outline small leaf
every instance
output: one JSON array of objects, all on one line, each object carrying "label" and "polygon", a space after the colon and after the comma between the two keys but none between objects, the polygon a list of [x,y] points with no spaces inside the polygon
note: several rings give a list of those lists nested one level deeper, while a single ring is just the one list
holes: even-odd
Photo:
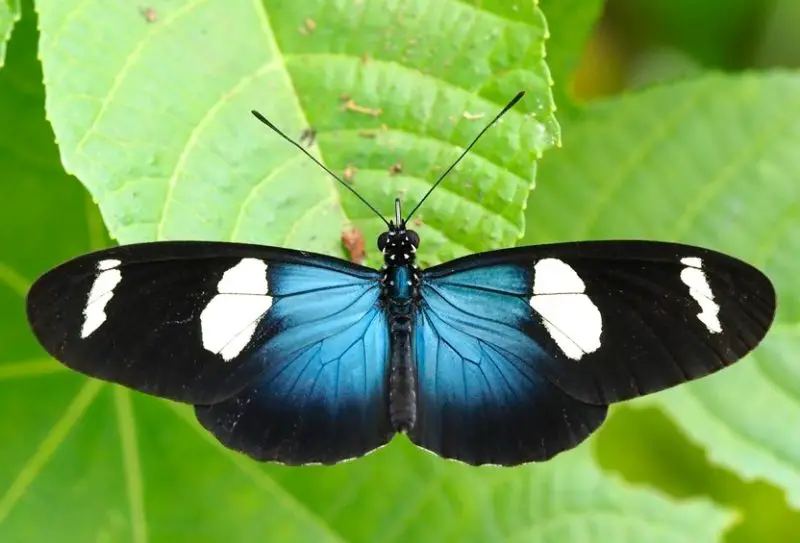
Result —
[{"label": "small leaf", "polygon": [[[467,252],[515,242],[524,230],[523,208],[534,176],[535,159],[559,139],[544,57],[545,22],[541,13],[530,1],[515,6],[450,0],[442,2],[309,2],[194,0],[186,2],[152,2],[146,17],[131,3],[114,7],[98,0],[80,2],[39,1],[48,117],[52,120],[66,168],[83,182],[98,202],[111,235],[122,243],[167,238],[193,238],[254,241],[341,254],[340,234],[346,221],[354,223],[372,240],[382,225],[365,207],[308,160],[250,116],[250,109],[258,109],[293,138],[312,127],[318,143],[310,148],[336,172],[355,167],[354,187],[386,214],[393,214],[393,198],[403,195],[407,211],[495,112],[522,88],[528,97],[494,129],[430,200],[420,215],[426,239],[420,258],[432,262]],[[389,170],[400,162],[402,172],[391,175]]]},{"label": "small leaf", "polygon": [[777,286],[779,310],[775,327],[749,359],[715,376],[643,400],[661,405],[690,438],[706,448],[711,459],[745,477],[766,479],[784,490],[793,506],[800,506],[800,422],[800,371],[794,360],[800,347],[800,286],[796,255],[800,253],[800,155],[795,151],[800,137],[800,118],[792,112],[800,110],[800,78],[794,73],[733,76],[709,75],[694,81],[671,85],[597,103],[567,125],[563,150],[551,153],[543,164],[540,186],[529,202],[527,242],[596,238],[638,238],[682,241],[711,247],[739,257],[763,269]]},{"label": "small leaf", "polygon": [[6,45],[10,38],[15,24],[20,18],[21,12],[19,0],[0,0],[0,68],[2,68],[5,61]]}]

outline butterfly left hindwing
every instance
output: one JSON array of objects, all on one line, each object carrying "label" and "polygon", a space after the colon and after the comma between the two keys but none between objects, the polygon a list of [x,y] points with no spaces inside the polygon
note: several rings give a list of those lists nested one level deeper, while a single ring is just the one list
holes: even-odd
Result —
[{"label": "butterfly left hindwing", "polygon": [[251,245],[196,242],[167,242],[119,247],[75,259],[47,273],[35,283],[28,296],[28,318],[38,339],[55,358],[78,371],[155,395],[197,405],[199,420],[225,444],[259,458],[291,463],[330,462],[361,455],[387,442],[391,435],[385,403],[389,341],[386,317],[378,304],[378,272],[325,256]]}]

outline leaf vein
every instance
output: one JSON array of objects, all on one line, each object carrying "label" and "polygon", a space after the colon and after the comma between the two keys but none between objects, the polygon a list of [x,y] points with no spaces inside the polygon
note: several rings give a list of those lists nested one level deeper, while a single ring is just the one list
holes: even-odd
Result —
[{"label": "leaf vein", "polygon": [[172,173],[167,181],[167,189],[164,202],[156,231],[156,240],[164,239],[164,227],[168,214],[169,209],[174,199],[174,192],[178,178],[184,169],[189,156],[196,145],[199,138],[210,122],[212,122],[216,115],[229,100],[240,92],[256,79],[279,67],[279,62],[271,61],[260,66],[255,70],[243,77],[227,90],[221,93],[217,100],[209,107],[190,133],[188,138],[180,153]]},{"label": "leaf vein", "polygon": [[276,480],[260,469],[250,460],[238,453],[231,453],[208,432],[199,426],[194,419],[188,417],[186,411],[176,404],[171,402],[166,404],[179,419],[186,423],[204,440],[213,446],[215,450],[232,462],[244,475],[248,476],[256,487],[268,493],[287,509],[291,509],[302,515],[322,529],[329,535],[331,541],[344,543],[346,540],[329,524],[299,500]]},{"label": "leaf vein", "polygon": [[57,373],[64,371],[66,367],[55,362],[52,358],[46,357],[41,357],[21,361],[7,362],[0,364],[0,381],[16,378],[24,378],[35,377]]},{"label": "leaf vein", "polygon": [[[736,154],[736,158],[728,163],[711,179],[704,186],[704,190],[689,202],[682,214],[676,221],[672,234],[672,239],[678,239],[687,232],[697,218],[707,206],[708,202],[727,187],[744,165],[752,161],[773,139],[777,135],[785,131],[787,126],[796,122],[796,117],[784,114],[769,124],[770,129],[762,131],[756,140],[748,139],[745,148]],[[789,110],[795,109],[790,107]]]},{"label": "leaf vein", "polygon": [[13,508],[19,501],[53,455],[96,397],[104,383],[97,380],[88,380],[82,387],[65,410],[63,415],[51,428],[34,453],[22,467],[16,477],[0,500],[0,526],[4,522]]},{"label": "leaf vein", "polygon": [[[261,0],[253,0],[256,11],[260,18],[266,39],[268,40],[271,47],[275,52],[276,56],[283,67],[286,74],[291,96],[295,97],[297,110],[304,126],[310,126],[309,120],[306,116],[298,97],[298,93],[292,80],[291,75],[286,69],[286,56],[280,48],[275,38],[275,33],[271,21]],[[332,194],[332,198],[339,204],[339,193],[333,180],[326,177],[328,187]],[[325,162],[320,149],[320,160],[324,165]]]},{"label": "leaf vein", "polygon": [[283,245],[289,245],[289,241],[291,238],[297,231],[302,223],[320,209],[330,204],[334,204],[338,202],[338,199],[334,195],[318,202],[304,211],[300,216],[296,218],[292,225],[289,229],[284,239]]},{"label": "leaf vein", "polygon": [[285,161],[279,166],[271,171],[259,181],[253,185],[248,193],[243,200],[236,217],[231,233],[228,237],[232,242],[237,239],[243,218],[246,210],[254,198],[257,192],[275,178],[286,169],[295,162],[300,159],[306,159],[302,153],[297,153]]},{"label": "leaf vein", "polygon": [[116,95],[123,82],[147,45],[151,43],[151,39],[168,28],[177,20],[191,12],[206,0],[190,0],[188,2],[165,18],[157,25],[150,25],[149,30],[137,43],[131,52],[127,55],[114,79],[108,92],[102,101],[97,113],[84,134],[76,145],[75,152],[80,153],[83,147],[96,129]]},{"label": "leaf vein", "polygon": [[6,263],[0,262],[0,283],[4,284],[21,297],[24,299],[32,283]]},{"label": "leaf vein", "polygon": [[667,116],[660,118],[659,122],[653,124],[648,135],[640,140],[638,144],[627,155],[627,159],[608,177],[610,181],[600,192],[590,208],[584,214],[585,220],[577,229],[575,238],[585,238],[598,220],[602,212],[610,202],[612,198],[623,186],[628,179],[631,172],[643,162],[644,158],[656,148],[657,144],[665,138],[674,127],[695,111],[695,106],[716,88],[711,86],[707,86],[692,93]]},{"label": "leaf vein", "polygon": [[132,539],[133,543],[145,543],[148,539],[148,533],[144,502],[143,481],[140,457],[137,441],[134,415],[129,390],[121,387],[115,387],[115,403],[118,426],[120,434],[124,475],[131,519]]}]

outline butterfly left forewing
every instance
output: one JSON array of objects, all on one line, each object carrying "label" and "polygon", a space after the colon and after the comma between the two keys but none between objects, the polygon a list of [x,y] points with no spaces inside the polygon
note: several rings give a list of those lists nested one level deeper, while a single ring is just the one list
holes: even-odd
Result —
[{"label": "butterfly left forewing", "polygon": [[306,298],[308,309],[320,298],[354,295],[375,287],[377,272],[330,257],[254,245],[204,242],[165,242],[122,246],[81,256],[48,272],[35,282],[27,297],[27,314],[34,334],[47,351],[64,364],[86,374],[122,384],[141,391],[188,403],[212,403],[228,397],[262,371],[259,362],[248,358],[249,353],[278,334],[288,317],[280,308],[298,294],[317,293]]},{"label": "butterfly left forewing", "polygon": [[[124,246],[89,254],[68,262],[48,272],[35,282],[27,297],[28,320],[38,340],[52,356],[71,368],[95,377],[122,384],[144,392],[186,402],[214,401],[227,397],[260,371],[242,355],[252,334],[241,333],[236,337],[236,322],[217,322],[226,303],[236,305],[233,296],[220,295],[219,285],[239,283],[235,288],[253,293],[239,301],[237,314],[256,320],[272,301],[263,254],[253,258],[258,253],[215,244],[166,243]],[[239,332],[247,332],[248,323],[240,322]]]},{"label": "butterfly left forewing", "polygon": [[263,460],[276,460],[289,463],[330,462],[363,454],[386,442],[392,434],[385,406],[386,368],[389,350],[388,329],[379,302],[379,274],[373,270],[321,255],[245,244],[197,242],[165,242],[117,247],[80,257],[48,272],[33,285],[27,299],[28,319],[39,342],[60,362],[86,374],[158,396],[197,405],[199,420],[226,445]]}]

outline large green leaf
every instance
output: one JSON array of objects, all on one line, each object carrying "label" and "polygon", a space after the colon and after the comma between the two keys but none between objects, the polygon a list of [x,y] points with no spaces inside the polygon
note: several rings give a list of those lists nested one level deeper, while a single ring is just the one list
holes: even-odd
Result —
[{"label": "large green leaf", "polygon": [[0,211],[0,240],[4,249],[0,262],[0,446],[0,541],[206,541],[297,540],[340,541],[443,540],[592,541],[633,540],[645,542],[716,541],[732,516],[700,500],[679,504],[653,493],[631,489],[615,478],[606,476],[593,463],[589,444],[549,463],[515,469],[471,468],[441,460],[415,449],[403,437],[365,459],[330,468],[263,466],[222,448],[194,420],[189,409],[84,378],[43,357],[24,324],[23,295],[35,275],[62,260],[106,243],[95,206],[89,204],[77,181],[63,174],[44,114],[40,72],[35,57],[33,21],[24,19],[12,45],[8,69],[0,73],[0,124],[19,128],[15,133],[0,132],[0,178],[4,182]]},{"label": "large green leaf", "polygon": [[556,240],[627,237],[684,241],[713,247],[748,260],[766,271],[777,287],[779,303],[777,322],[764,344],[747,360],[718,375],[644,400],[658,403],[691,438],[705,448],[710,458],[747,478],[763,478],[784,489],[791,504],[800,505],[800,421],[800,369],[794,357],[800,348],[800,277],[796,271],[800,240],[800,156],[796,150],[800,135],[800,77],[793,73],[735,76],[709,75],[700,79],[593,104],[580,117],[567,124],[563,149],[550,154],[542,167],[540,186],[529,202],[527,241],[531,243]]},{"label": "large green leaf", "polygon": [[[342,172],[349,164],[358,169],[354,182],[365,197],[389,215],[395,195],[413,203],[477,132],[487,115],[492,115],[521,88],[530,92],[528,98],[495,129],[426,205],[423,217],[426,242],[420,258],[431,262],[492,245],[514,243],[523,231],[523,209],[534,175],[535,158],[559,139],[544,57],[545,22],[541,13],[530,1],[512,5],[450,0],[393,3],[309,1],[305,2],[204,0],[152,2],[144,16],[135,6],[108,1],[40,0],[41,55],[48,92],[47,111],[55,129],[65,167],[85,184],[99,204],[112,236],[122,242],[170,238],[194,238],[256,241],[339,254],[342,222],[350,219],[371,237],[383,226],[368,210],[303,156],[250,117],[249,110],[256,107],[294,137],[310,126],[316,130],[318,146],[313,149],[335,170]],[[389,168],[399,162],[403,172],[390,177]],[[346,107],[350,102],[375,114]]]},{"label": "large green leaf", "polygon": [[20,19],[20,6],[18,0],[0,0],[0,67],[2,67],[5,60],[6,44],[10,37],[15,23]]}]

